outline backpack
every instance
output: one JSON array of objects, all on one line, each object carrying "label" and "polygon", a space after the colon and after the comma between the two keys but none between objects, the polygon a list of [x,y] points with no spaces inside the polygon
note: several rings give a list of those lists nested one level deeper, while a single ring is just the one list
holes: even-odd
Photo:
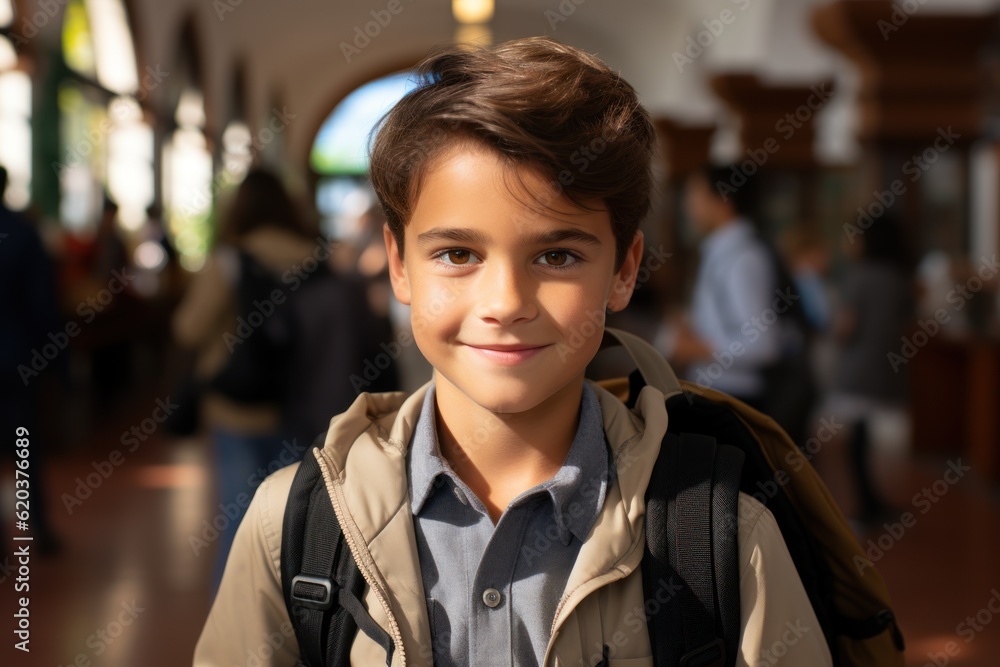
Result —
[{"label": "backpack", "polygon": [[286,376],[295,380],[288,383],[282,406],[283,437],[308,446],[316,435],[327,428],[331,416],[348,409],[361,390],[373,393],[400,390],[400,377],[398,368],[399,344],[395,341],[389,317],[375,312],[369,301],[366,280],[358,275],[327,270],[325,263],[298,286],[276,317],[280,317],[294,344],[294,350],[286,358]]},{"label": "backpack", "polygon": [[[608,328],[602,346],[623,345],[637,368],[628,376],[600,383],[632,408],[640,389],[648,383],[665,394],[669,425],[646,492],[646,543],[641,568],[645,599],[655,601],[663,580],[680,583],[680,590],[647,619],[655,664],[659,667],[733,667],[739,652],[740,625],[737,504],[739,491],[754,496],[773,513],[823,631],[836,666],[903,666],[904,640],[893,615],[885,583],[870,564],[837,505],[808,460],[771,418],[720,392],[679,380],[657,350],[634,335]],[[387,633],[370,618],[360,601],[366,587],[338,525],[314,452],[305,457],[295,475],[285,509],[280,562],[284,598],[300,647],[302,666],[348,666],[351,644],[359,629],[386,649],[386,664],[390,666],[395,647]]]},{"label": "backpack", "polygon": [[[284,395],[286,362],[291,350],[291,336],[283,319],[278,315],[281,309],[287,309],[287,291],[277,277],[249,253],[240,248],[238,254],[240,272],[236,291],[237,315],[235,333],[225,333],[224,339],[231,354],[224,365],[208,383],[210,388],[235,401],[246,404],[279,402]],[[272,299],[275,289],[283,293],[280,303]]]}]

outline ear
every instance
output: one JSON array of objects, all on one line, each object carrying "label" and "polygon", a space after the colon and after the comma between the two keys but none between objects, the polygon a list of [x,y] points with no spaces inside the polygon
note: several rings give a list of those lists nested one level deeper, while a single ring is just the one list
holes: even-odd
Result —
[{"label": "ear", "polygon": [[608,309],[615,312],[622,310],[627,306],[635,287],[638,271],[642,257],[644,245],[644,238],[642,232],[637,230],[619,271],[615,275],[608,303]]},{"label": "ear", "polygon": [[411,295],[408,278],[398,244],[387,223],[383,227],[383,234],[388,257],[388,266],[390,279],[394,294],[398,301],[405,305],[410,305]]}]

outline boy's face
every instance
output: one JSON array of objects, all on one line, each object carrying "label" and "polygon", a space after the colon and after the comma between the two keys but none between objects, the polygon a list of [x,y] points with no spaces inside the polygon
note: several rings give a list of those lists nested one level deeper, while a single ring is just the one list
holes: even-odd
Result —
[{"label": "boy's face", "polygon": [[[571,390],[598,349],[602,338],[605,309],[620,310],[629,302],[642,252],[642,234],[637,233],[621,269],[614,273],[615,241],[608,210],[584,211],[551,190],[544,178],[528,168],[518,171],[525,189],[518,185],[517,175],[486,148],[456,146],[434,160],[425,173],[404,234],[404,259],[387,225],[385,232],[393,290],[400,302],[410,305],[415,342],[434,368],[436,383],[448,382],[479,405],[494,412],[517,413],[534,408],[562,390]],[[534,201],[548,202],[548,212]]]}]

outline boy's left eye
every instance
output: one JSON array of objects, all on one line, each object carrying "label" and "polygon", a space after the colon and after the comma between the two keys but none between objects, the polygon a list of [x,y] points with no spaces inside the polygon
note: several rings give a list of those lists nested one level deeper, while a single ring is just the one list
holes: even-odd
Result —
[{"label": "boy's left eye", "polygon": [[578,258],[566,251],[558,250],[548,251],[541,255],[539,259],[543,259],[545,264],[555,267],[564,267],[569,266],[578,261]]}]

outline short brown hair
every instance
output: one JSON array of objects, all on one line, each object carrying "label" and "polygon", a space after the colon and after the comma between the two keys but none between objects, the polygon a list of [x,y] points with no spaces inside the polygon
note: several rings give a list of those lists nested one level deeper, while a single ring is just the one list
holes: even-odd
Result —
[{"label": "short brown hair", "polygon": [[447,47],[429,55],[415,70],[420,85],[401,99],[376,125],[370,160],[370,179],[402,253],[403,231],[412,210],[422,176],[430,160],[458,142],[471,139],[492,149],[511,164],[538,169],[556,190],[582,209],[597,199],[609,209],[616,242],[615,271],[619,269],[640,222],[649,210],[655,133],[647,111],[642,107],[632,86],[596,57],[543,36],[507,41],[492,47]]}]

